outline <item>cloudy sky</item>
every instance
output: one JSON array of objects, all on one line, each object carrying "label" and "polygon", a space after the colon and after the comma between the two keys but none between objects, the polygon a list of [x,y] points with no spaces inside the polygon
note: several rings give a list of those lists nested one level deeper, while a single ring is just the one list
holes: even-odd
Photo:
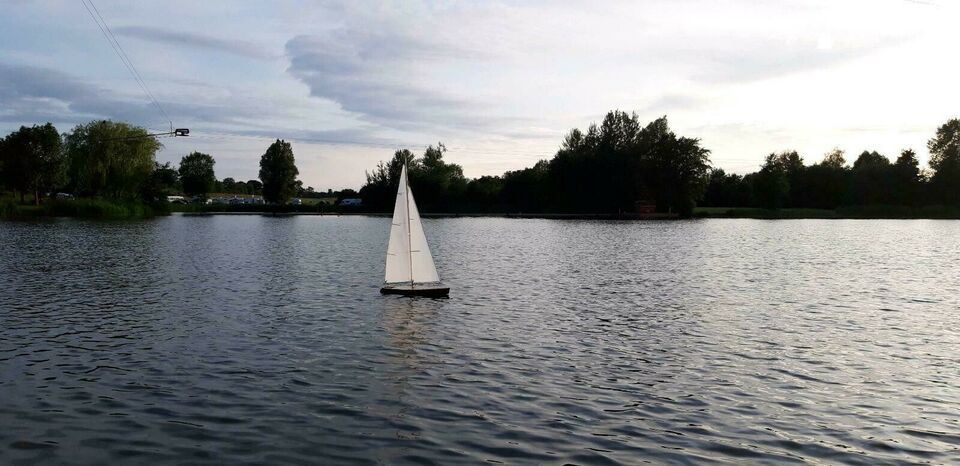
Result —
[{"label": "cloudy sky", "polygon": [[[946,119],[960,116],[958,3],[946,0],[792,1],[741,0],[452,2],[274,1],[269,2],[121,1],[93,0],[96,7],[175,126],[191,128],[190,138],[165,138],[160,161],[176,161],[193,149],[215,156],[218,177],[256,178],[259,158],[274,137],[291,139],[303,181],[319,189],[361,186],[366,170],[401,146],[420,152],[427,144],[444,141],[449,157],[473,177],[522,168],[553,154],[569,128],[586,126],[611,109],[636,111],[645,122],[666,114],[677,133],[702,139],[715,165],[739,173],[755,170],[766,153],[795,148],[811,163],[836,146],[853,154],[869,148],[893,157],[903,148],[915,148],[926,161],[925,142]],[[0,129],[5,133],[23,124],[53,121],[62,131],[93,118],[111,118],[163,131],[169,124],[139,88],[80,0],[5,1],[0,23]]]}]

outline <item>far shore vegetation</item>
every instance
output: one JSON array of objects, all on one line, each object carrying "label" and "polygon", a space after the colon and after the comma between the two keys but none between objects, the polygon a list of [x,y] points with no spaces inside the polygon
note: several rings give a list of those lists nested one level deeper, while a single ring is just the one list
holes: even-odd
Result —
[{"label": "far shore vegetation", "polygon": [[926,145],[931,155],[928,167],[921,167],[913,149],[905,148],[892,159],[873,150],[864,150],[848,164],[848,154],[835,149],[811,164],[795,150],[767,154],[758,171],[740,176],[711,165],[709,150],[698,139],[675,134],[664,116],[644,125],[635,114],[611,110],[599,125],[569,131],[553,158],[537,162],[534,167],[468,180],[459,165],[444,161],[445,145],[429,146],[420,157],[404,148],[366,173],[366,183],[358,190],[318,192],[300,182],[291,143],[278,139],[261,154],[259,180],[216,179],[214,156],[196,151],[183,156],[177,167],[155,161],[162,144],[144,129],[127,123],[99,120],[79,125],[63,135],[51,124],[24,126],[0,140],[0,218],[63,216],[102,218],[143,218],[172,212],[283,212],[390,213],[403,163],[408,164],[411,187],[424,214],[545,216],[607,218],[724,217],[776,219],[797,218],[960,218],[960,120],[952,119],[940,126]]},{"label": "far shore vegetation", "polygon": [[303,186],[296,180],[297,172],[290,143],[278,140],[268,147],[261,160],[261,181],[218,183],[214,173],[215,160],[208,154],[193,152],[184,156],[176,170],[170,163],[158,164],[155,153],[163,146],[144,129],[121,122],[98,120],[77,126],[62,136],[52,124],[24,126],[0,140],[0,218],[27,218],[57,216],[113,219],[144,218],[169,213],[172,206],[169,199],[191,196],[193,200],[204,201],[212,190],[226,186],[232,191],[250,192],[262,196],[266,205],[282,206]]}]

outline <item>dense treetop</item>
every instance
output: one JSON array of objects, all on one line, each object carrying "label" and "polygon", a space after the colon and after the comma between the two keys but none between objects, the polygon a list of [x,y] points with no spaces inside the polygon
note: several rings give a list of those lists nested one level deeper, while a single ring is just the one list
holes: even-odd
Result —
[{"label": "dense treetop", "polygon": [[124,123],[105,120],[100,120],[77,126],[64,137],[68,163],[68,179],[67,190],[81,195],[131,199],[138,197],[141,185],[148,179],[155,166],[155,154],[162,146],[155,138],[149,137],[145,129]]},{"label": "dense treetop", "polygon": [[22,200],[25,193],[33,193],[35,205],[39,203],[43,195],[63,183],[65,162],[60,135],[51,123],[29,127],[23,126],[0,141],[0,182],[20,194]]},{"label": "dense treetop", "polygon": [[264,199],[269,203],[286,204],[293,196],[297,194],[301,186],[297,180],[299,172],[296,166],[291,144],[285,141],[277,139],[266,151],[261,158],[259,176],[262,183],[262,191]]},{"label": "dense treetop", "polygon": [[215,161],[209,154],[197,152],[192,152],[182,158],[179,167],[179,175],[184,194],[204,197],[214,189],[216,181],[214,169]]},{"label": "dense treetop", "polygon": [[655,203],[659,211],[689,214],[706,187],[709,164],[709,151],[701,146],[698,139],[678,136],[670,130],[665,116],[645,126],[641,125],[636,114],[614,111],[607,114],[602,124],[589,126],[586,131],[571,129],[553,159],[541,161],[531,168],[506,173],[501,177],[484,177],[469,181],[464,178],[460,166],[443,162],[444,145],[429,146],[420,159],[407,150],[398,150],[389,162],[381,162],[367,177],[367,182],[360,192],[364,202],[370,208],[387,211],[391,207],[400,167],[407,160],[412,189],[425,210],[442,211],[505,211],[595,213],[628,212],[634,210],[638,201]]}]

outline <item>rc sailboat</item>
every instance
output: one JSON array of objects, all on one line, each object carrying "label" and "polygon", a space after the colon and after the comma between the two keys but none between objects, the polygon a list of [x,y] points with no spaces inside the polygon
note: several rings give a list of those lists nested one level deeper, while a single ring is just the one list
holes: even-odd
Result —
[{"label": "rc sailboat", "polygon": [[443,297],[449,295],[449,287],[444,286],[441,282],[428,246],[418,210],[412,192],[410,191],[406,164],[403,164],[392,221],[386,259],[384,286],[379,290],[384,294],[395,294],[411,296],[422,296]]}]

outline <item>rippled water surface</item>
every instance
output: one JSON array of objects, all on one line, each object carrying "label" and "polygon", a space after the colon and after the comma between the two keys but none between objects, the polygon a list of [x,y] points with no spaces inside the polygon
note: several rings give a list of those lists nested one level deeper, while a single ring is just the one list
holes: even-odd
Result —
[{"label": "rippled water surface", "polygon": [[610,222],[495,219],[429,219],[424,222],[441,274],[452,289],[450,300],[413,299],[379,295],[389,218],[349,217],[174,216],[145,222],[102,223],[65,220],[0,225],[0,464],[53,463],[521,463],[577,464],[692,463],[957,463],[960,457],[960,221],[768,221]]}]

